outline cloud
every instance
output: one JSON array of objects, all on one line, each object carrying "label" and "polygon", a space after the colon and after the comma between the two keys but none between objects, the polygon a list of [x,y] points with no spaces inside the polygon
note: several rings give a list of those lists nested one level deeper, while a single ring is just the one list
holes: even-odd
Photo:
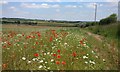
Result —
[{"label": "cloud", "polygon": [[77,6],[75,5],[66,5],[65,8],[77,8]]},{"label": "cloud", "polygon": [[13,6],[12,6],[8,9],[14,10],[12,11],[17,11],[17,8]]},{"label": "cloud", "polygon": [[106,2],[116,2],[120,1],[120,0],[106,0]]},{"label": "cloud", "polygon": [[60,6],[56,4],[55,5],[51,5],[44,3],[40,4],[32,3],[22,3],[21,6],[27,8],[59,8]]},{"label": "cloud", "polygon": [[0,5],[8,4],[8,2],[6,1],[0,1]]},{"label": "cloud", "polygon": [[88,3],[86,6],[89,8],[95,8],[96,3]]},{"label": "cloud", "polygon": [[28,14],[29,12],[22,11],[13,6],[12,6],[8,8],[17,14]]},{"label": "cloud", "polygon": [[95,5],[99,6],[97,7],[102,7],[103,5],[104,4],[96,3],[88,3],[86,6],[89,8],[95,8]]}]

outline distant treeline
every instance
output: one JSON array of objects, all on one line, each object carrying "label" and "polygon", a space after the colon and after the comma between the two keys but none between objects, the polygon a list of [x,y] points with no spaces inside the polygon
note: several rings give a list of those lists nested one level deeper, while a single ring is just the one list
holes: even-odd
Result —
[{"label": "distant treeline", "polygon": [[16,24],[21,25],[19,24],[31,25],[37,25],[37,22],[26,22],[14,21],[2,21],[2,24]]},{"label": "distant treeline", "polygon": [[1,18],[1,21],[0,22],[3,24],[15,24],[22,25],[20,24],[29,25],[34,25],[49,26],[54,26],[69,27],[79,27],[83,28],[91,26],[100,25],[106,25],[117,22],[117,15],[115,14],[111,14],[111,15],[103,19],[102,19],[98,22],[89,22],[85,21],[87,22],[81,21],[66,21],[52,20],[43,20],[31,19],[17,18]]}]

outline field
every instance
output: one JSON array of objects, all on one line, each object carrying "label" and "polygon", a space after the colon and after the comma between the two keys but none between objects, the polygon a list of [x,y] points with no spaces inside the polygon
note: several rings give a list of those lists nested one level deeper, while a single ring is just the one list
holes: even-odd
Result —
[{"label": "field", "polygon": [[19,26],[15,25],[3,25],[2,28],[2,32],[0,32],[0,34],[2,37],[0,39],[2,46],[2,69],[5,70],[118,70],[118,51],[117,47],[115,43],[110,44],[106,42],[107,39],[98,35],[92,33],[86,30],[80,28],[74,27],[58,27],[38,26],[29,26],[23,25]]}]

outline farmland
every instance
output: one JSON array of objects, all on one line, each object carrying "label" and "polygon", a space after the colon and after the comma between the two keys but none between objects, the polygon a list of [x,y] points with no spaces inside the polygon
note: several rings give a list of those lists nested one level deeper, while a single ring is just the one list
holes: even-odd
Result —
[{"label": "farmland", "polygon": [[99,37],[99,38],[91,32],[88,31],[90,30],[83,29],[76,27],[58,27],[40,26],[20,25],[7,24],[9,25],[2,25],[2,31],[0,34],[2,36],[1,41],[2,39],[1,45],[2,43],[2,69],[5,70],[118,70],[118,50],[116,44],[109,44],[106,42],[107,40],[104,36],[103,38]]}]

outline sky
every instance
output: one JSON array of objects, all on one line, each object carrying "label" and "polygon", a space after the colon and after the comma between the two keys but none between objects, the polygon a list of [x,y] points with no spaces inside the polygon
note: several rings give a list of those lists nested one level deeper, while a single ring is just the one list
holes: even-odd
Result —
[{"label": "sky", "polygon": [[0,2],[0,9],[1,7],[0,14],[1,12],[0,17],[1,19],[1,17],[18,18],[22,18],[33,19],[37,19],[54,20],[60,20],[77,21],[94,21],[95,13],[95,5],[97,5],[97,19],[98,21],[103,18],[107,17],[112,14],[114,13],[118,14],[118,1],[120,0],[86,0],[88,1],[84,0],[38,0],[40,1],[36,0],[14,0],[14,3],[13,0],[8,0]]}]

